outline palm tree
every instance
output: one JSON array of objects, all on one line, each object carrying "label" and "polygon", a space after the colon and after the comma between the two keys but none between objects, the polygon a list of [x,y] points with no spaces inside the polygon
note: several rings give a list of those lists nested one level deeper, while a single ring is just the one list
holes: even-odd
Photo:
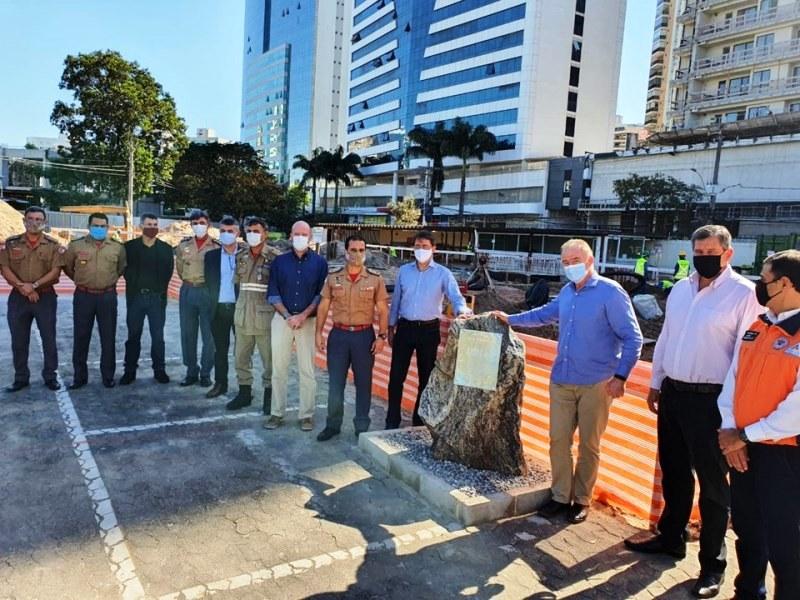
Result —
[{"label": "palm tree", "polygon": [[342,183],[348,187],[352,185],[354,179],[363,179],[363,175],[358,168],[362,161],[358,154],[352,152],[344,155],[344,148],[340,145],[332,154],[333,159],[332,164],[334,175],[335,190],[334,213],[339,214],[339,184]]},{"label": "palm tree", "polygon": [[320,173],[320,178],[324,180],[325,183],[323,191],[323,213],[327,215],[328,209],[328,185],[335,180],[335,158],[333,153],[328,150],[321,150],[318,157]]},{"label": "palm tree", "polygon": [[434,195],[436,191],[441,192],[444,181],[443,159],[445,155],[449,137],[449,133],[442,122],[438,122],[433,129],[416,126],[408,134],[408,138],[414,145],[407,148],[407,153],[411,156],[418,156],[423,155],[431,159],[433,169],[428,194],[428,206],[433,206]]},{"label": "palm tree", "polygon": [[314,215],[316,210],[316,202],[317,182],[322,176],[320,160],[318,160],[323,148],[314,148],[310,159],[304,155],[299,154],[294,157],[295,161],[292,166],[293,169],[300,169],[305,170],[300,182],[300,186],[306,186],[309,181],[311,182],[312,200],[312,207],[311,214]]},{"label": "palm tree", "polygon": [[461,159],[462,165],[458,215],[462,217],[464,213],[466,180],[469,159],[475,158],[482,162],[485,153],[493,154],[498,148],[497,139],[484,125],[479,125],[473,128],[471,124],[456,117],[452,127],[449,132],[444,155],[457,157]]}]

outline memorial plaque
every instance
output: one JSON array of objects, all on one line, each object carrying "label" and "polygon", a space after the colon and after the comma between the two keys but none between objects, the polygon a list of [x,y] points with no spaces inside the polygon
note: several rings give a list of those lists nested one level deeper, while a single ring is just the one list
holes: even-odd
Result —
[{"label": "memorial plaque", "polygon": [[476,330],[462,329],[459,336],[453,384],[491,391],[496,391],[502,341],[502,334]]}]

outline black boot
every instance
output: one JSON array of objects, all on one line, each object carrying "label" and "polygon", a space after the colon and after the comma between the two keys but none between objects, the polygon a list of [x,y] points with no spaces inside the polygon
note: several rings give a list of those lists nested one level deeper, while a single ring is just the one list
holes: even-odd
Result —
[{"label": "black boot", "polygon": [[271,415],[271,387],[265,387],[264,390],[262,411],[264,415]]},{"label": "black boot", "polygon": [[249,385],[240,385],[238,392],[235,398],[226,404],[226,410],[237,410],[247,406],[250,406],[252,402],[252,387]]},{"label": "black boot", "polygon": [[119,382],[120,385],[128,385],[132,383],[136,378],[136,371],[131,371],[125,370]]}]

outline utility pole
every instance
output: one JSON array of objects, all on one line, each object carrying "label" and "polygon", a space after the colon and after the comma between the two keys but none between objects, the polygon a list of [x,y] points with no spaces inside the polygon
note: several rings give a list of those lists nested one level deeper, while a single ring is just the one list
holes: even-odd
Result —
[{"label": "utility pole", "polygon": [[126,229],[127,239],[129,240],[133,239],[133,203],[134,181],[134,137],[132,134],[129,143],[128,166],[128,183],[126,209]]},{"label": "utility pole", "polygon": [[723,142],[723,138],[721,132],[717,139],[714,167],[712,176],[711,187],[709,191],[709,213],[710,221],[713,222],[714,218],[714,213],[716,201],[721,154]]}]

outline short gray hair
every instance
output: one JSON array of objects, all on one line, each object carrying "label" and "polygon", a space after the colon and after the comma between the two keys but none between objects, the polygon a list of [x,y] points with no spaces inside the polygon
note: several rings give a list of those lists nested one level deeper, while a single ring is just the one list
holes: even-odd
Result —
[{"label": "short gray hair", "polygon": [[730,248],[732,244],[732,237],[728,229],[724,226],[711,224],[702,226],[694,231],[691,238],[692,243],[692,247],[694,247],[695,241],[700,240],[708,239],[712,237],[716,237],[725,251]]}]

